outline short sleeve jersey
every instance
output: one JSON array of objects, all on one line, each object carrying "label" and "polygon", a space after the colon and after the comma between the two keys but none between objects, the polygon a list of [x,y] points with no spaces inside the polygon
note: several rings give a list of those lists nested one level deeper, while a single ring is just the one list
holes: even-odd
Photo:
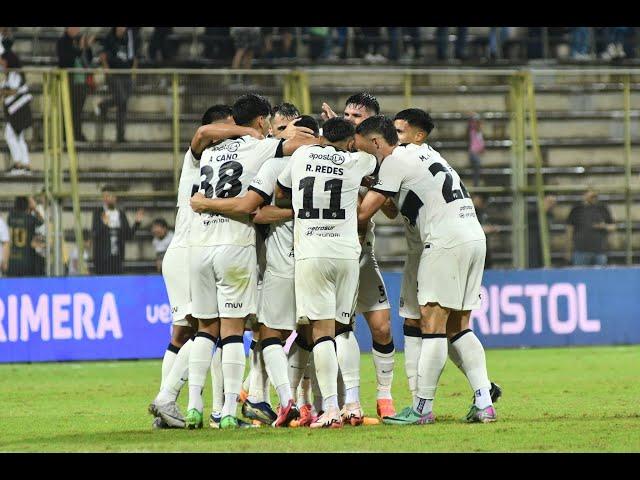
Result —
[{"label": "short sleeve jersey", "polygon": [[[295,262],[293,240],[293,219],[271,224],[266,240],[266,269],[274,275],[293,279]],[[274,192],[278,176],[288,164],[291,157],[269,159],[262,167],[251,183],[248,189],[254,191],[263,197],[266,205],[275,204]]]},{"label": "short sleeve jersey", "polygon": [[[199,191],[209,198],[226,198],[241,197],[245,195],[250,184],[262,166],[269,158],[282,157],[282,146],[283,140],[270,138],[259,140],[249,135],[227,140],[204,151],[200,161],[200,184]],[[231,217],[215,213],[201,213],[193,216],[190,234],[190,244],[199,246],[232,245],[244,246],[255,245],[255,229],[249,215],[242,217]]]},{"label": "short sleeve jersey", "polygon": [[278,184],[284,189],[291,191],[294,214],[294,247],[296,260],[311,258],[359,259],[361,248],[358,238],[357,223],[358,194],[362,178],[375,172],[377,165],[375,157],[363,152],[347,152],[330,145],[310,145],[298,149],[278,178]]},{"label": "short sleeve jersey", "polygon": [[478,219],[470,196],[457,173],[440,154],[428,145],[403,144],[395,148],[391,154],[381,164],[378,183],[372,189],[388,196],[394,195],[401,213],[410,226],[417,226],[423,243],[445,248],[450,248],[474,240],[482,240],[486,238]]},{"label": "short sleeve jersey", "polygon": [[179,181],[177,201],[178,210],[176,216],[175,229],[172,241],[170,247],[188,247],[189,235],[192,218],[195,214],[189,205],[189,200],[193,194],[199,189],[200,175],[199,161],[194,157],[190,147],[185,154]]}]

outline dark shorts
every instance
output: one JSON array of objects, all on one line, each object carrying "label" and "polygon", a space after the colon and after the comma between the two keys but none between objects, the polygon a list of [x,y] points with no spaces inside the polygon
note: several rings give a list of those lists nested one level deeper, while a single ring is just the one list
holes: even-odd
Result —
[{"label": "dark shorts", "polygon": [[260,27],[233,27],[231,30],[231,36],[233,39],[236,49],[258,49],[261,45],[261,38]]}]

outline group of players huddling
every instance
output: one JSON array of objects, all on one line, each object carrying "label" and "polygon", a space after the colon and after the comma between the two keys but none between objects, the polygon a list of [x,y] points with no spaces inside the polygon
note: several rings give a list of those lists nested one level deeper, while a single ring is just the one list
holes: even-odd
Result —
[{"label": "group of players huddling", "polygon": [[[488,380],[484,348],[469,327],[470,311],[480,306],[480,289],[487,243],[469,195],[455,170],[425,141],[435,125],[427,112],[413,108],[401,111],[393,119],[380,115],[377,99],[365,92],[350,96],[340,117],[326,103],[322,105],[323,127],[287,102],[273,108],[262,95],[243,94],[232,107],[218,105],[208,108],[185,156],[179,186],[175,234],[163,260],[163,274],[173,315],[172,339],[163,358],[161,388],[149,407],[156,428],[202,428],[204,413],[202,393],[208,369],[212,377],[213,403],[209,424],[216,429],[251,427],[261,423],[279,427],[335,428],[366,423],[360,400],[360,350],[353,330],[355,314],[362,313],[371,331],[377,384],[377,414],[383,423],[401,425],[434,423],[433,403],[438,382],[448,356],[467,377],[475,396],[466,422],[493,422],[497,418],[493,403],[502,395],[499,387]],[[390,219],[402,214],[408,246],[400,302],[400,316],[404,318],[405,366],[414,404],[396,413],[391,394],[395,353],[391,330],[390,304],[374,252],[374,224],[371,218],[379,209]],[[243,385],[246,358],[242,335],[247,328],[253,330],[249,374]],[[177,408],[177,397],[188,380],[189,401],[186,416]],[[275,389],[280,402],[276,412],[270,407],[270,383]],[[237,404],[242,401],[242,413],[251,423],[236,417]]]}]

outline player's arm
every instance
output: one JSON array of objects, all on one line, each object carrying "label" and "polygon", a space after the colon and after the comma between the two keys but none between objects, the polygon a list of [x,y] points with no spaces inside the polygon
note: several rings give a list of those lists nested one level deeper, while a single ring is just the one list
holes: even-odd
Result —
[{"label": "player's arm", "polygon": [[[319,142],[318,138],[305,132],[299,131],[296,135],[289,139],[284,142],[282,146],[284,156],[289,156],[293,154],[296,150],[302,146],[307,145],[313,145]],[[299,128],[305,128],[303,127],[296,127]]]},{"label": "player's arm", "polygon": [[198,192],[191,197],[190,204],[195,213],[206,213],[210,212],[233,216],[247,215],[254,212],[260,206],[265,203],[265,199],[257,192],[253,190],[248,190],[245,196],[241,197],[227,198],[220,199],[206,198],[203,194]]},{"label": "player's arm", "polygon": [[366,225],[371,218],[383,205],[387,199],[386,195],[377,191],[370,190],[365,196],[360,205],[358,213],[358,225]]},{"label": "player's arm", "polygon": [[259,139],[263,138],[262,134],[250,127],[239,126],[219,123],[220,124],[210,124],[199,127],[191,141],[191,149],[194,155],[199,156],[208,145],[231,137],[249,135]]},{"label": "player's arm", "polygon": [[398,208],[393,200],[394,199],[390,197],[385,200],[381,208],[381,209],[385,216],[386,216],[390,219],[394,219],[398,216],[399,212]]},{"label": "player's arm", "polygon": [[269,205],[259,208],[253,217],[253,222],[257,224],[269,224],[289,220],[293,218],[294,212],[292,208],[282,208],[272,205]]}]

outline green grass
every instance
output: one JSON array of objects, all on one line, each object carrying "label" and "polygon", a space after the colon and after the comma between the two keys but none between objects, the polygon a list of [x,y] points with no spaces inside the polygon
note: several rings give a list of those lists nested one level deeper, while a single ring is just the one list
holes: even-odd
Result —
[{"label": "green grass", "polygon": [[[280,452],[387,451],[391,452],[574,451],[640,451],[639,376],[640,346],[514,350],[489,350],[487,354],[490,377],[503,387],[504,397],[496,404],[500,420],[492,424],[465,424],[460,420],[468,411],[471,392],[465,378],[450,362],[442,375],[435,405],[437,421],[434,425],[404,427],[380,425],[325,431],[268,428],[234,431],[205,429],[193,431],[179,430],[153,431],[146,407],[155,395],[160,375],[160,361],[142,361],[15,365],[0,365],[0,395],[3,411],[0,427],[0,451],[62,452],[171,451]],[[375,416],[375,380],[371,356],[362,355],[362,395],[365,413]],[[397,355],[393,390],[397,410],[410,403],[402,357]],[[206,385],[205,412],[209,413],[211,391]],[[186,389],[181,396],[181,407],[185,410]]]}]

